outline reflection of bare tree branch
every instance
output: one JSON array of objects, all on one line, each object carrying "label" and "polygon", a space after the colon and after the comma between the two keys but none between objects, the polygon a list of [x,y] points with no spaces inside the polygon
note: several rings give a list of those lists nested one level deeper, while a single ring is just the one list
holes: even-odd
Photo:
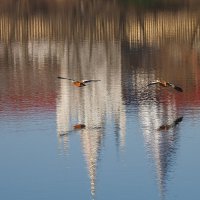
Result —
[{"label": "reflection of bare tree branch", "polygon": [[76,52],[75,56],[76,56],[75,60],[77,61],[77,67],[80,67],[81,66],[81,62],[80,51],[80,47],[81,43],[80,42],[76,40],[75,43],[75,48]]},{"label": "reflection of bare tree branch", "polygon": [[28,15],[28,14],[30,11],[29,2],[26,0],[18,0],[14,3],[16,4],[17,12],[19,14],[24,15],[22,16],[27,15]]},{"label": "reflection of bare tree branch", "polygon": [[119,30],[121,31],[118,32],[119,36],[119,38],[125,38],[126,34],[126,25],[125,27],[126,21],[126,16],[123,10],[120,12],[119,19]]},{"label": "reflection of bare tree branch", "polygon": [[89,43],[90,46],[89,51],[89,60],[91,63],[92,58],[92,54],[93,50],[92,52],[93,46],[93,39],[91,39],[91,41]]},{"label": "reflection of bare tree branch", "polygon": [[146,43],[146,35],[145,31],[144,18],[144,14],[142,14],[139,12],[137,12],[137,16],[138,22],[141,28],[142,36],[143,36],[141,40],[145,43]]},{"label": "reflection of bare tree branch", "polygon": [[191,49],[193,47],[195,40],[195,39],[197,35],[200,23],[200,18],[199,16],[195,27],[192,34],[191,41]]},{"label": "reflection of bare tree branch", "polygon": [[86,129],[81,132],[81,140],[82,144],[83,152],[85,156],[85,160],[87,165],[88,172],[90,180],[90,189],[93,200],[95,198],[96,186],[96,178],[97,174],[98,162],[100,159],[100,155],[102,144],[104,137],[104,133],[101,129],[93,130],[88,130]]},{"label": "reflection of bare tree branch", "polygon": [[[19,15],[15,12],[9,15],[4,14],[0,16],[0,39],[4,41],[16,40],[21,41],[27,38],[31,40],[47,38],[50,39],[54,38],[68,41],[68,45],[72,41],[82,40],[99,41],[115,41],[121,39],[128,42],[128,43],[136,41],[141,44],[144,42],[147,44],[158,44],[171,41],[185,43],[193,46],[195,42],[199,37],[199,26],[198,13],[188,13],[181,11],[177,14],[178,19],[174,19],[171,15],[163,12],[157,14],[155,19],[154,13],[148,12],[143,16],[144,13],[127,13],[122,10],[120,13],[115,12],[109,15],[105,13],[105,17],[101,12],[100,14],[96,13],[87,14],[87,16],[82,17],[80,13],[71,11],[67,12],[67,14],[62,14],[56,15],[50,13],[48,17],[44,14],[40,15]],[[197,24],[193,23],[197,21]]]}]

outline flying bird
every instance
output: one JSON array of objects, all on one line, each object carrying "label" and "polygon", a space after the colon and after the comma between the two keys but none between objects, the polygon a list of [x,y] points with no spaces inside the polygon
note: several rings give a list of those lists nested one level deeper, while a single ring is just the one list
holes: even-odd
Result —
[{"label": "flying bird", "polygon": [[148,86],[152,85],[157,84],[163,87],[171,87],[180,92],[183,92],[183,89],[182,88],[175,85],[171,83],[166,81],[165,81],[158,80],[154,81],[148,84],[147,86]]},{"label": "flying bird", "polygon": [[73,79],[62,77],[61,78],[60,76],[56,78],[63,79],[71,80],[74,86],[81,87],[86,86],[86,83],[94,82],[101,81],[99,80],[82,80],[78,81]]}]

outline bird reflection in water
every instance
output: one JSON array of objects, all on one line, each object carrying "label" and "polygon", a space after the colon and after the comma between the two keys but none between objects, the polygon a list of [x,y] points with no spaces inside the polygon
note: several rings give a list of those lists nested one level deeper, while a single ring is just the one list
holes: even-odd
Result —
[{"label": "bird reflection in water", "polygon": [[59,136],[63,136],[73,132],[76,131],[78,131],[86,128],[87,127],[83,124],[75,124],[73,127],[73,129],[68,131],[65,133],[60,133]]},{"label": "bird reflection in water", "polygon": [[74,130],[78,130],[83,129],[86,127],[84,124],[76,124],[73,126]]},{"label": "bird reflection in water", "polygon": [[172,128],[175,128],[183,119],[183,117],[181,117],[177,118],[174,122],[173,120],[173,123],[169,124],[164,124],[160,126],[157,130],[160,131],[167,131]]}]

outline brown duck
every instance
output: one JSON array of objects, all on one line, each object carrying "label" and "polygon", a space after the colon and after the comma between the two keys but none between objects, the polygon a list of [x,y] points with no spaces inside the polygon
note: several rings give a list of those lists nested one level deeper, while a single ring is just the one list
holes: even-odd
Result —
[{"label": "brown duck", "polygon": [[147,86],[148,86],[152,85],[157,84],[163,87],[171,87],[180,92],[183,92],[183,89],[182,88],[175,85],[171,83],[166,81],[165,81],[158,80],[154,81],[148,84]]},{"label": "brown duck", "polygon": [[86,85],[86,83],[94,82],[101,81],[99,80],[82,80],[78,81],[73,79],[62,77],[61,78],[60,76],[56,78],[63,79],[71,80],[74,86],[79,87],[87,86]]}]

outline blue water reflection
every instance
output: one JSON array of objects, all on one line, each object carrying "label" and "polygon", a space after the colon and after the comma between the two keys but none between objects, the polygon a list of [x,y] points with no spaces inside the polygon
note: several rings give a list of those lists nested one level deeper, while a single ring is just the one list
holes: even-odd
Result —
[{"label": "blue water reflection", "polygon": [[[200,161],[197,154],[200,144],[199,125],[200,108],[199,87],[200,83],[199,68],[199,51],[198,47],[199,35],[197,34],[192,42],[188,39],[192,32],[192,28],[184,35],[184,25],[180,32],[170,28],[166,33],[164,27],[165,21],[174,24],[171,12],[158,13],[152,18],[153,13],[148,13],[141,19],[131,15],[123,23],[125,37],[119,39],[118,34],[110,32],[112,26],[118,27],[115,20],[107,21],[108,26],[103,26],[104,21],[98,25],[105,31],[96,32],[91,36],[86,23],[86,38],[72,31],[62,35],[61,31],[56,35],[50,35],[51,26],[57,27],[57,23],[51,22],[46,24],[48,39],[44,39],[42,35],[47,32],[43,29],[34,32],[27,41],[19,42],[18,36],[8,43],[1,34],[0,53],[0,154],[1,161],[0,168],[1,175],[0,190],[0,199],[56,199],[60,198],[75,199],[171,199],[193,199],[198,199],[199,195],[198,185]],[[158,78],[170,81],[184,88],[183,94],[171,88],[164,88],[157,86],[148,87],[147,84]],[[99,79],[102,81],[91,83],[82,88],[74,87],[70,81],[56,78],[60,76],[76,79]],[[34,17],[26,20],[30,26],[35,25],[38,21],[45,25],[47,18]],[[191,18],[191,27],[197,27],[193,25],[195,16],[181,11],[177,15]],[[158,29],[160,22],[163,28]],[[143,25],[141,30],[141,20]]]}]

